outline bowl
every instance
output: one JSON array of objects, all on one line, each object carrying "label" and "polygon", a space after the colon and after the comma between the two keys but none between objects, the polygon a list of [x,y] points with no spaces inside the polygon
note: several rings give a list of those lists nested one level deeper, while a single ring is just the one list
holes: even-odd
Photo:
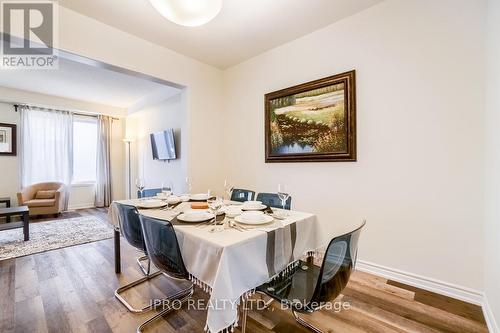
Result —
[{"label": "bowl", "polygon": [[199,194],[194,194],[190,195],[190,199],[193,200],[198,201],[207,200],[208,198],[208,194],[206,193],[197,193]]},{"label": "bowl", "polygon": [[228,216],[229,218],[233,218],[237,216],[242,214],[242,212],[241,207],[235,206],[228,206],[227,208],[223,210],[227,217]]},{"label": "bowl", "polygon": [[243,207],[254,208],[260,208],[262,206],[262,202],[260,201],[245,201],[243,205],[245,206]]},{"label": "bowl", "polygon": [[157,193],[156,195],[156,198],[163,200],[167,199],[170,196],[165,193],[159,192],[161,193]]},{"label": "bowl", "polygon": [[181,200],[181,198],[177,196],[173,195],[172,195],[167,198],[167,203],[171,204],[175,204],[180,202]]},{"label": "bowl", "polygon": [[261,211],[246,211],[242,213],[241,216],[244,220],[251,222],[258,222],[262,221],[265,217],[264,213]]}]

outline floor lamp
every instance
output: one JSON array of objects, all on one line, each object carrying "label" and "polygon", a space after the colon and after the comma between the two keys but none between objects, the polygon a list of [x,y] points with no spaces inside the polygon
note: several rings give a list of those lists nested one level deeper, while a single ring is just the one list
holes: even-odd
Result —
[{"label": "floor lamp", "polygon": [[130,199],[132,198],[131,189],[131,143],[134,142],[134,139],[130,138],[126,138],[122,140],[125,142],[127,147],[128,161],[128,199]]}]

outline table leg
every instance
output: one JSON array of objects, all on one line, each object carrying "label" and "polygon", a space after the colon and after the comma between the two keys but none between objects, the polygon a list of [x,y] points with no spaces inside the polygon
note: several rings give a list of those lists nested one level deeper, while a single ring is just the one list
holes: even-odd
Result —
[{"label": "table leg", "polygon": [[247,321],[248,311],[247,302],[246,300],[242,300],[241,305],[242,316],[241,319],[241,333],[245,333],[246,331]]},{"label": "table leg", "polygon": [[29,215],[28,213],[24,213],[22,216],[23,221],[23,225],[24,241],[28,241],[29,239]]},{"label": "table leg", "polygon": [[121,259],[120,240],[120,232],[118,228],[114,228],[114,244],[115,264],[115,273],[120,275],[121,271]]},{"label": "table leg", "polygon": [[[10,223],[11,222],[11,218],[12,217],[8,216],[6,218],[6,223]],[[10,208],[11,204],[10,205],[10,200],[6,202],[6,208]]]}]

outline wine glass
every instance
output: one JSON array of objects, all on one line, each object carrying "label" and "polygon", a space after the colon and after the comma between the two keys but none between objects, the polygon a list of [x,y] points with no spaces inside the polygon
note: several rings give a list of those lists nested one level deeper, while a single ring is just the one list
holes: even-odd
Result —
[{"label": "wine glass", "polygon": [[172,195],[173,190],[172,187],[172,182],[168,181],[164,182],[162,182],[162,188],[161,186],[162,194],[163,194],[165,198],[167,198],[171,195]]},{"label": "wine glass", "polygon": [[225,179],[224,182],[224,187],[225,193],[227,196],[227,200],[229,200],[231,199],[231,195],[233,190],[233,187],[227,179]]},{"label": "wine glass", "polygon": [[278,185],[278,196],[282,203],[282,207],[284,211],[285,209],[286,203],[290,195],[286,190],[286,188],[285,184],[281,183],[279,184]]},{"label": "wine glass", "polygon": [[145,179],[143,178],[137,178],[135,182],[137,190],[140,192],[140,198],[143,198],[144,196],[144,194],[143,193],[146,186]]},{"label": "wine glass", "polygon": [[173,182],[171,181],[165,181],[167,182],[162,182],[162,193],[167,197],[173,194]]},{"label": "wine glass", "polygon": [[[220,229],[217,220],[217,215],[219,211],[223,204],[223,200],[220,196],[216,196],[210,197],[210,195],[207,201],[208,207],[209,205],[210,210],[214,215],[214,219],[215,219],[214,223],[214,227],[213,232],[218,232],[223,230],[223,225]],[[209,194],[210,194],[210,189],[209,191],[208,195]]]}]

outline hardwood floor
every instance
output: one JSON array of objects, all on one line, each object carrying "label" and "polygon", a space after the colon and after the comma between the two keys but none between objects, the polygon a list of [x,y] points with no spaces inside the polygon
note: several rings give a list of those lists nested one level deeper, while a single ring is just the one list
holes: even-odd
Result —
[{"label": "hardwood floor", "polygon": [[[114,289],[141,276],[135,260],[141,254],[122,241],[122,274],[118,276],[114,274],[113,255],[113,239],[101,241],[75,246],[19,258],[0,261],[0,332],[135,332],[137,326],[151,316],[152,312],[140,315],[130,313],[114,298]],[[303,317],[328,332],[488,332],[480,307],[440,295],[361,272],[356,271],[339,299],[350,304],[350,309],[337,313],[325,310]],[[275,304],[265,311],[250,311],[247,333],[285,333],[292,332],[305,333],[309,331],[296,324],[290,313],[282,310]],[[186,307],[181,310],[167,315],[147,332],[203,332],[206,316],[205,312]],[[181,287],[161,275],[148,283],[127,292],[124,296],[137,306],[146,300],[165,297],[164,293]],[[91,214],[106,220],[106,210],[89,209],[63,214],[60,219]],[[204,292],[197,289],[193,298],[201,300],[209,299]]]}]

